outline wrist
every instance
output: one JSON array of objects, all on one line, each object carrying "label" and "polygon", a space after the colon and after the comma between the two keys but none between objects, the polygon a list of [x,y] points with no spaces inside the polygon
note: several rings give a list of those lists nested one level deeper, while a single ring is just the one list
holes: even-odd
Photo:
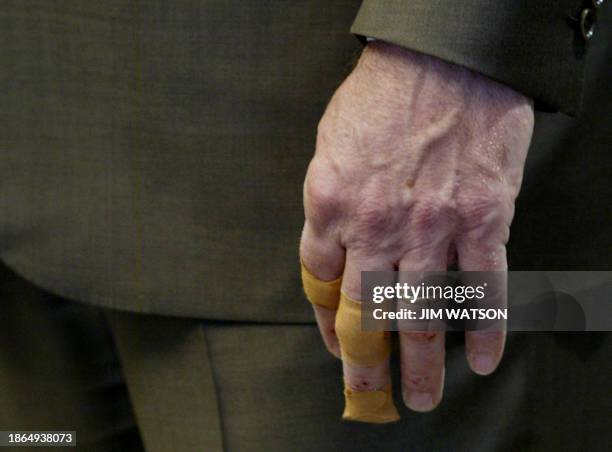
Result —
[{"label": "wrist", "polygon": [[368,43],[365,47],[360,58],[356,69],[365,74],[386,77],[393,79],[410,77],[416,75],[419,71],[419,67],[423,65],[418,63],[425,55],[417,53],[402,47],[382,41],[374,41]]},{"label": "wrist", "polygon": [[362,53],[355,71],[357,78],[367,85],[376,84],[394,92],[398,100],[411,92],[416,88],[438,99],[444,99],[444,103],[451,102],[467,102],[468,98],[476,102],[475,93],[482,100],[488,100],[515,99],[510,103],[529,105],[529,110],[533,110],[533,101],[515,90],[486,76],[433,56],[413,51],[397,45],[382,41],[372,41],[367,44]]}]

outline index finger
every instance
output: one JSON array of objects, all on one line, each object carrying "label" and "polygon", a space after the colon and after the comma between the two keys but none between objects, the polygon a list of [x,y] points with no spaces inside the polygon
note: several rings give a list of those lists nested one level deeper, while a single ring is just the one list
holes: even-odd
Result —
[{"label": "index finger", "polygon": [[304,228],[300,245],[301,272],[303,287],[307,297],[313,307],[318,327],[326,347],[335,357],[340,357],[339,345],[335,330],[335,322],[336,312],[340,299],[340,286],[342,282],[342,273],[344,265],[344,249],[332,237],[320,234],[316,234],[307,221]]}]

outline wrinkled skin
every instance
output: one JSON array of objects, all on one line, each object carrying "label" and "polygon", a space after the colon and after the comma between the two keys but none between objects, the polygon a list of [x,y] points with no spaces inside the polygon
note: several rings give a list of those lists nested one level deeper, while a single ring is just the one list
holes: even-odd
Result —
[{"label": "wrinkled skin", "polygon": [[[353,299],[360,299],[360,272],[370,270],[444,270],[456,260],[461,270],[505,270],[507,266],[505,249],[534,122],[532,102],[522,95],[481,75],[437,59],[381,42],[373,42],[365,48],[356,67],[333,96],[319,125],[316,152],[309,166],[304,188],[305,222],[300,249],[302,261],[320,279],[331,280],[343,275],[342,290]],[[444,332],[401,332],[402,394],[407,405],[416,411],[430,411],[442,398],[444,374]],[[492,373],[501,359],[505,335],[500,332],[467,332],[466,353],[471,369],[482,375]],[[388,361],[372,368],[343,364],[345,383],[356,391],[381,388],[389,379]],[[335,311],[315,306],[317,321],[327,348],[339,357],[339,346],[334,327]]]}]

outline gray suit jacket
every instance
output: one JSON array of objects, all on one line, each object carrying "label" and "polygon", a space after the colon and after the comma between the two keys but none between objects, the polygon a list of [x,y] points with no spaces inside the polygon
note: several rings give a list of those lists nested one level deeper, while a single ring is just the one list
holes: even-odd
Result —
[{"label": "gray suit jacket", "polygon": [[[480,1],[428,0],[363,2],[355,0],[295,2],[277,1],[166,1],[106,0],[94,2],[5,1],[0,4],[0,250],[0,258],[23,276],[46,289],[80,301],[127,310],[203,318],[276,322],[312,322],[309,305],[302,301],[297,250],[303,218],[301,184],[314,148],[316,125],[330,96],[348,72],[362,45],[348,31],[390,41],[458,63],[514,86],[550,109],[576,112],[584,85],[586,100],[582,117],[576,121],[561,115],[539,116],[509,249],[510,263],[516,268],[609,268],[611,253],[609,200],[610,136],[603,119],[611,116],[610,90],[604,77],[610,74],[609,30],[597,32],[587,47],[577,23],[584,1]],[[582,80],[584,62],[589,59],[585,84]],[[599,21],[609,14],[604,5]]]}]

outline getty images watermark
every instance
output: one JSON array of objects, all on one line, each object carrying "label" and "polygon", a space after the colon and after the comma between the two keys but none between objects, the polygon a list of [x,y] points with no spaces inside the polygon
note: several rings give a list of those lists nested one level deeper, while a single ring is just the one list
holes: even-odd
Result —
[{"label": "getty images watermark", "polygon": [[468,330],[553,331],[612,331],[612,272],[505,272],[495,271],[491,272],[362,272],[362,329],[372,331],[408,330],[413,331]]}]

